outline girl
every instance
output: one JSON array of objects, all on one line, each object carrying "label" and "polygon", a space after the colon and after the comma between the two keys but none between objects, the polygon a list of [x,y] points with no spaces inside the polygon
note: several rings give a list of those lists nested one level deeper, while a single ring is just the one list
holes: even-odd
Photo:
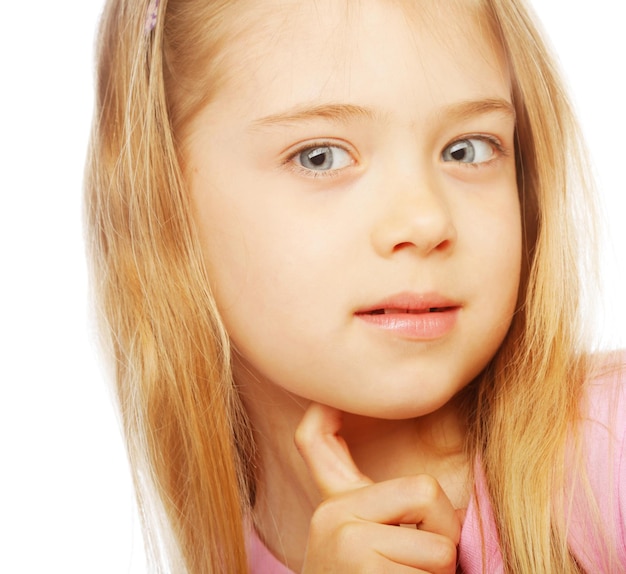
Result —
[{"label": "girl", "polygon": [[619,357],[590,358],[579,313],[582,276],[590,280],[593,199],[569,105],[542,41],[522,0],[358,0],[160,0],[110,0],[104,13],[99,46],[98,99],[87,185],[92,258],[147,541],[156,571],[169,572],[470,572],[620,572],[626,570],[624,523],[626,492],[622,464],[625,395]]}]

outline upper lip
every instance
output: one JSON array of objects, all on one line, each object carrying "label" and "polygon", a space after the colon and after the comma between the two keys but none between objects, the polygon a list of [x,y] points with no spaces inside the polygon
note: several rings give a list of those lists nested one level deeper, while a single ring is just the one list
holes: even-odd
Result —
[{"label": "upper lip", "polygon": [[382,299],[374,304],[358,309],[355,314],[359,315],[370,314],[395,313],[422,313],[456,309],[461,307],[461,304],[457,301],[436,293],[421,293],[403,292]]}]

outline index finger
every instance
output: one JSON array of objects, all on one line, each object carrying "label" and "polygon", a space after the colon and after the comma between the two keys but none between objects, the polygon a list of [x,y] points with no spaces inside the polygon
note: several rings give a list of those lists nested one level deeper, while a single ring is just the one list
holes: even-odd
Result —
[{"label": "index finger", "polygon": [[342,413],[337,409],[317,403],[311,403],[296,431],[295,438],[295,443],[323,497],[327,498],[372,484],[371,480],[359,471],[344,440],[339,434],[342,422]]}]

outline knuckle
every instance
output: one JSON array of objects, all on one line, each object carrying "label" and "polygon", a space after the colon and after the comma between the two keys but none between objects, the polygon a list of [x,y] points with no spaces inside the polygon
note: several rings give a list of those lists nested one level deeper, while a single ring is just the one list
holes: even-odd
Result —
[{"label": "knuckle", "polygon": [[431,548],[432,556],[434,560],[440,567],[444,571],[451,571],[453,572],[456,567],[457,559],[457,548],[453,541],[443,536],[439,541],[433,544]]},{"label": "knuckle", "polygon": [[429,475],[424,474],[413,477],[413,482],[412,487],[422,500],[427,503],[433,502],[438,500],[441,494],[441,487],[435,478]]},{"label": "knuckle", "polygon": [[354,555],[351,550],[352,549],[357,550],[360,544],[361,538],[359,524],[358,522],[343,522],[335,529],[335,544],[345,552],[351,552],[347,555]]},{"label": "knuckle", "polygon": [[435,479],[427,475],[414,475],[400,478],[394,482],[394,486],[393,495],[405,508],[418,508],[425,510],[436,505],[441,493],[441,488]]},{"label": "knuckle", "polygon": [[418,497],[421,499],[417,485],[414,477],[405,477],[395,481],[393,493],[393,497],[397,499],[404,508],[411,508],[417,504]]},{"label": "knuckle", "polygon": [[336,501],[332,499],[327,499],[319,504],[312,516],[310,523],[310,529],[315,532],[322,531],[327,529],[338,521],[338,514]]},{"label": "knuckle", "polygon": [[297,450],[301,453],[309,448],[312,443],[314,438],[313,433],[309,432],[309,429],[303,425],[299,425],[295,432],[294,437],[294,442]]},{"label": "knuckle", "polygon": [[309,537],[318,541],[326,541],[329,548],[331,547],[338,551],[350,556],[354,556],[359,555],[357,551],[362,540],[361,523],[346,515],[336,501],[331,499],[321,503],[315,511],[311,519],[309,527]]},{"label": "knuckle", "polygon": [[348,524],[352,516],[347,510],[341,497],[331,497],[321,502],[315,510],[310,521],[310,529],[314,532],[332,532],[342,528],[342,524]]}]

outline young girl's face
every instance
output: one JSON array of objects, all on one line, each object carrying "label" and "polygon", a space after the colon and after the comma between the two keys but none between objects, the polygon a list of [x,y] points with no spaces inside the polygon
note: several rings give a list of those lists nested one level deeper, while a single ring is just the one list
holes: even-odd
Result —
[{"label": "young girl's face", "polygon": [[388,0],[251,2],[249,19],[254,24],[225,59],[231,79],[192,123],[188,132],[186,166],[211,283],[223,321],[241,358],[234,369],[238,382],[290,393],[364,415],[391,418],[419,416],[437,410],[482,370],[504,339],[515,308],[520,271],[521,235],[514,153],[514,117],[507,69],[491,38],[468,10],[434,0],[421,2],[411,12]]}]

